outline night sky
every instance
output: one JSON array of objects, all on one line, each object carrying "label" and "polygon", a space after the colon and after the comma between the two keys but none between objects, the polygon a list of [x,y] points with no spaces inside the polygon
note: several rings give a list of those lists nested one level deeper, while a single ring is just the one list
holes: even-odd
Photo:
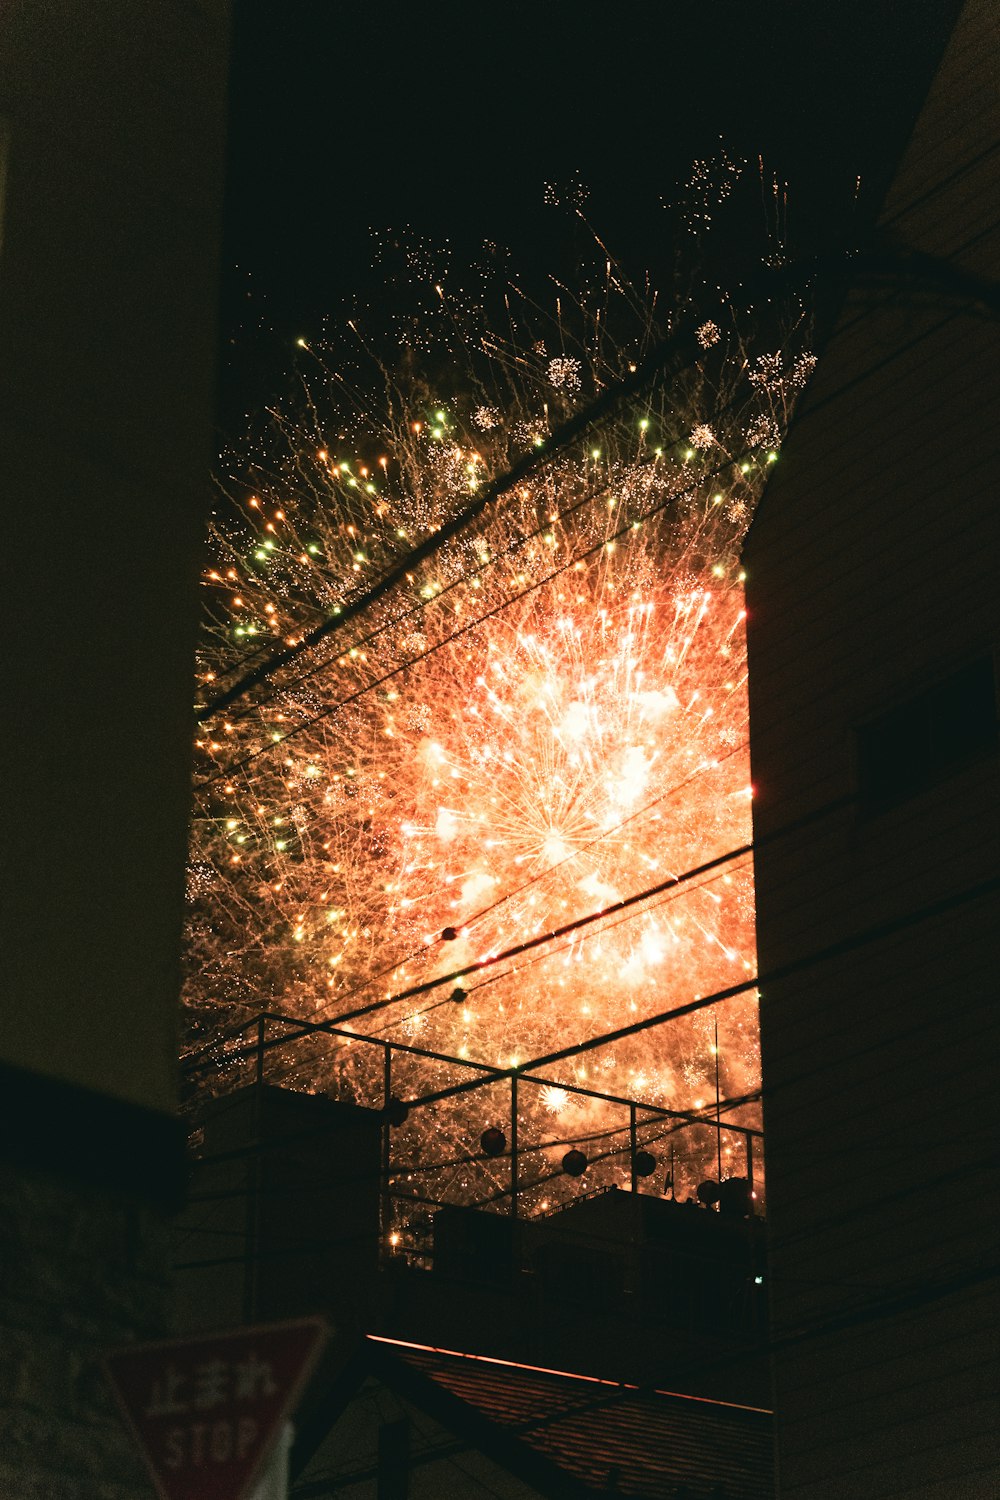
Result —
[{"label": "night sky", "polygon": [[[852,232],[879,197],[956,10],[955,0],[839,0],[838,6],[710,0],[600,4],[545,0],[493,9],[449,3],[408,7],[313,0],[236,0],[231,83],[230,161],[224,226],[220,424],[230,434],[282,384],[296,336],[311,337],[354,296],[374,293],[370,230],[408,228],[471,259],[484,239],[510,246],[520,268],[559,269],[566,219],[543,205],[543,185],[581,178],[590,190],[586,216],[628,268],[656,269],[670,254],[670,220],[660,201],[675,199],[693,160],[718,154],[764,159],[768,175],[788,185],[788,232],[793,249],[806,252]],[[754,164],[743,190],[760,193]],[[738,216],[728,250],[740,253]]]}]

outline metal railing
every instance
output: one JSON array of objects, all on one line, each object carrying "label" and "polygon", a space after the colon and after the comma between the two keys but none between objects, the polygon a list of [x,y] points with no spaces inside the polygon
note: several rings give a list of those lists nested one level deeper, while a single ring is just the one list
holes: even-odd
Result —
[{"label": "metal railing", "polygon": [[[706,1110],[679,1110],[590,1088],[580,1083],[446,1055],[414,1045],[361,1034],[328,1022],[312,1022],[264,1011],[185,1058],[184,1072],[192,1098],[279,1083],[381,1111],[380,1171],[381,1241],[384,1252],[424,1254],[426,1236],[419,1225],[436,1209],[453,1202],[507,1211],[512,1218],[542,1216],[609,1186],[674,1198],[693,1198],[702,1178],[744,1177],[760,1211],[763,1207],[762,1131],[746,1119],[758,1098],[716,1099]],[[372,1047],[381,1050],[381,1064],[347,1065],[354,1048],[368,1056]],[[451,1152],[428,1162],[424,1151],[428,1141],[453,1144]],[[434,1132],[419,1128],[423,1110],[434,1110]],[[558,1153],[583,1149],[587,1163],[565,1161]],[[496,1134],[487,1149],[488,1128],[498,1131],[505,1126],[499,1150]],[[445,1100],[436,1098],[443,1078],[448,1078]]]}]

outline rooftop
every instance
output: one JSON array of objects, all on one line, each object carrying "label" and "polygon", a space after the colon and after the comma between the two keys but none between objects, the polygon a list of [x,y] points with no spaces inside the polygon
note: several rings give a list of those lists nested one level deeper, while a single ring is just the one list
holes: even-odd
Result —
[{"label": "rooftop", "polygon": [[697,1500],[769,1500],[773,1493],[771,1415],[768,1411],[372,1336],[364,1342],[373,1367],[383,1380],[443,1423],[515,1470],[547,1493],[553,1477],[561,1475],[562,1495],[569,1475],[575,1494],[607,1493],[659,1500],[678,1493]]}]

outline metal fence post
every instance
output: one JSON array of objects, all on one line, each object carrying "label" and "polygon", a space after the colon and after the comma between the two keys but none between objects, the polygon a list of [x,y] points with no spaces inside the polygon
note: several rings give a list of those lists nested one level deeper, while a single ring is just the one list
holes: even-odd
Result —
[{"label": "metal fence post", "polygon": [[629,1106],[630,1165],[630,1187],[633,1194],[637,1193],[637,1186],[638,1180],[636,1163],[637,1141],[636,1107],[634,1101]]},{"label": "metal fence post", "polygon": [[382,1231],[380,1250],[380,1259],[385,1253],[392,1227],[392,1207],[390,1191],[391,1145],[391,1122],[389,1116],[392,1080],[391,1044],[386,1043],[384,1047],[384,1066],[383,1070],[384,1086],[381,1164],[381,1209]]},{"label": "metal fence post", "polygon": [[511,1216],[516,1218],[519,1212],[518,1197],[518,1083],[516,1074],[512,1074],[511,1079],[511,1160],[510,1164],[511,1194]]},{"label": "metal fence post", "polygon": [[255,1081],[256,1085],[259,1089],[263,1085],[264,1077],[264,1054],[266,1021],[261,1014],[257,1020],[256,1066]]}]

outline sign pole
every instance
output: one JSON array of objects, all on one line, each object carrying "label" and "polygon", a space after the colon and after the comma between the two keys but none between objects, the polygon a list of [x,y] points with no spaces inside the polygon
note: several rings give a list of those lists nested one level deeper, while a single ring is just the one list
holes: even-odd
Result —
[{"label": "sign pole", "polygon": [[289,1459],[294,1440],[294,1426],[290,1421],[286,1421],[272,1448],[260,1477],[248,1500],[288,1500],[288,1475]]}]

